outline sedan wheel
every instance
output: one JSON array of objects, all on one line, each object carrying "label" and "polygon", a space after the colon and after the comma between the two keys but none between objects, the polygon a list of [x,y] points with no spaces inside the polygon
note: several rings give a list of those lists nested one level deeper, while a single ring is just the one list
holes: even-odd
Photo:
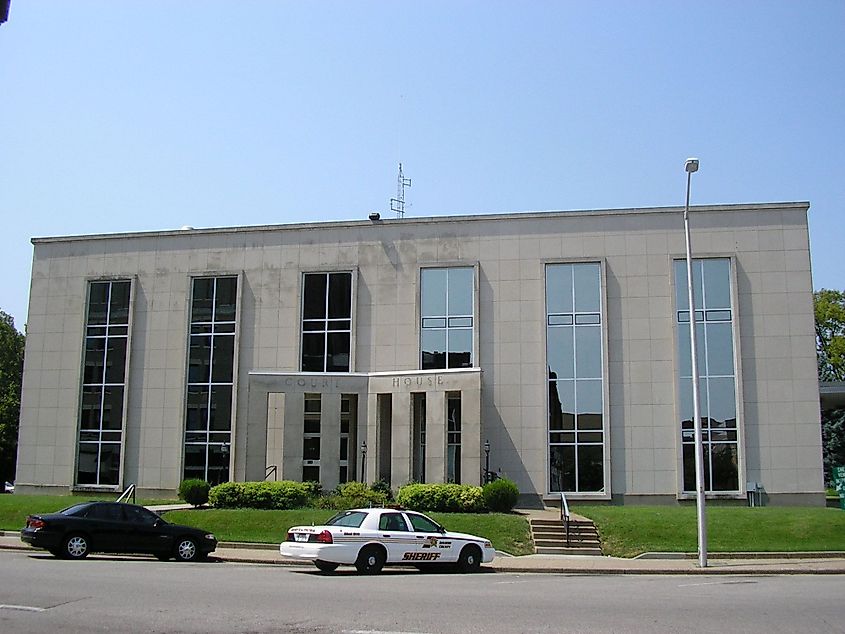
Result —
[{"label": "sedan wheel", "polygon": [[367,546],[361,550],[355,564],[359,573],[366,574],[379,574],[385,563],[386,557],[383,549],[375,546]]},{"label": "sedan wheel", "polygon": [[87,556],[90,550],[88,540],[85,536],[78,534],[74,534],[67,537],[64,543],[62,554],[72,559],[81,559]]},{"label": "sedan wheel", "polygon": [[338,568],[339,564],[337,563],[320,560],[316,560],[314,563],[319,570],[323,572],[332,572]]},{"label": "sedan wheel", "polygon": [[176,548],[176,558],[180,561],[188,562],[197,560],[199,556],[199,552],[195,541],[190,538],[183,538],[178,540]]},{"label": "sedan wheel", "polygon": [[460,554],[458,562],[458,571],[465,573],[475,573],[480,569],[481,559],[481,553],[477,546],[465,546]]}]

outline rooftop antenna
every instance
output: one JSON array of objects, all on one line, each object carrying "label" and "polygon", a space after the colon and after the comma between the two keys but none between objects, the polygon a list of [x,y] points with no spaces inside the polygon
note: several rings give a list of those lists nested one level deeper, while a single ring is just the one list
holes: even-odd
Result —
[{"label": "rooftop antenna", "polygon": [[401,219],[404,218],[405,210],[405,187],[411,187],[411,178],[404,178],[402,165],[401,161],[398,165],[397,192],[397,198],[390,198],[390,209],[397,214],[397,218]]}]

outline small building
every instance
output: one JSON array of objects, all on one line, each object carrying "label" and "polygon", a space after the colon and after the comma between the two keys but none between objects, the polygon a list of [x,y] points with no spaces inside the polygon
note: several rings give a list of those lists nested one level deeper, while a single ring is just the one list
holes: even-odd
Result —
[{"label": "small building", "polygon": [[706,488],[710,498],[745,502],[747,482],[760,483],[772,504],[824,504],[807,212],[808,202],[701,206],[692,208],[696,310],[688,307],[682,209],[672,207],[392,219],[114,234],[35,238],[27,334],[16,485],[20,492],[117,491],[134,482],[143,496],[171,495],[185,477],[214,482],[275,479],[320,481],[326,490],[346,481],[481,483],[492,472],[515,480],[526,502],[567,499],[631,503],[675,503],[694,497],[694,482],[689,319],[697,321]]}]

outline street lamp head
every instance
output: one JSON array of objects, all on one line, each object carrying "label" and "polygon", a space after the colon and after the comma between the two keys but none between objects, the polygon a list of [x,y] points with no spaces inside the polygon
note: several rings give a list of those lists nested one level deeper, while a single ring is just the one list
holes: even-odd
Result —
[{"label": "street lamp head", "polygon": [[490,445],[489,440],[485,440],[484,447],[485,452],[489,452],[490,450]]},{"label": "street lamp head", "polygon": [[367,452],[367,446],[366,441],[363,441],[361,445],[361,452],[362,454],[366,454]]},{"label": "street lamp head", "polygon": [[688,173],[693,173],[697,171],[699,167],[699,158],[688,158],[685,162],[685,171]]}]

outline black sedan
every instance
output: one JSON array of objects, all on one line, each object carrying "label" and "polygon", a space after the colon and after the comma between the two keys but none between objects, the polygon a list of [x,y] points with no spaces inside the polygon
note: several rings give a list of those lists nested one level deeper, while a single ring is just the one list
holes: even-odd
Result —
[{"label": "black sedan", "polygon": [[205,557],[216,548],[217,541],[213,535],[199,529],[168,523],[155,513],[141,506],[112,502],[85,502],[67,508],[57,513],[28,516],[25,527],[21,531],[21,540],[35,547],[46,549],[58,558],[82,559],[91,552],[114,553],[140,553],[154,555],[163,561],[174,557],[180,561],[194,561]]}]

